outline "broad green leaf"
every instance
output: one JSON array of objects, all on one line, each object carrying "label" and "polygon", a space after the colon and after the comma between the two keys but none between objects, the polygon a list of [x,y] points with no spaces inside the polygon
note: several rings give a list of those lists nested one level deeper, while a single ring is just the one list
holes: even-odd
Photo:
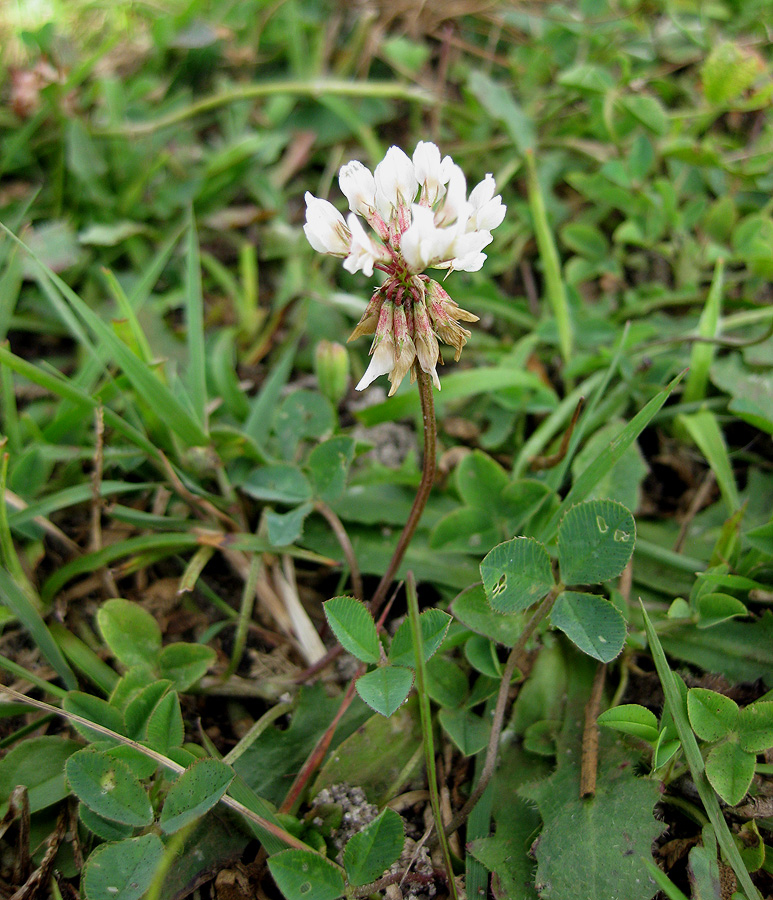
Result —
[{"label": "broad green leaf", "polygon": [[490,516],[496,515],[496,510],[502,506],[502,494],[510,482],[507,474],[502,467],[488,455],[479,450],[475,450],[462,459],[455,473],[456,486],[462,499],[469,507],[486,509]]},{"label": "broad green leaf", "polygon": [[291,849],[272,855],[268,861],[268,867],[278,887],[287,900],[335,900],[344,894],[345,884],[342,869],[320,855],[309,851]]},{"label": "broad green leaf", "polygon": [[153,820],[153,811],[147,793],[126,764],[120,760],[112,758],[106,753],[86,748],[68,758],[65,768],[67,779],[77,797],[99,815],[109,820],[138,827],[148,826]]},{"label": "broad green leaf", "polygon": [[165,834],[171,834],[202,816],[218,803],[228,788],[235,774],[232,768],[225,763],[215,759],[203,759],[194,763],[182,773],[172,785],[166,798],[159,821],[159,825]]},{"label": "broad green leaf", "polygon": [[624,704],[607,710],[597,717],[597,723],[614,729],[623,733],[630,734],[652,743],[657,741],[659,734],[657,717],[650,710],[638,704]]},{"label": "broad green leaf", "polygon": [[631,557],[634,548],[636,532],[633,516],[623,505],[610,500],[594,500],[581,503],[571,508],[561,521],[558,532],[558,553],[562,580],[566,584],[594,584],[615,577],[621,573]]},{"label": "broad green leaf", "polygon": [[28,738],[7,752],[0,762],[0,804],[5,804],[16,786],[22,785],[27,788],[30,812],[35,813],[63,800],[70,793],[64,777],[65,763],[71,755],[81,749],[81,744],[52,735]]},{"label": "broad green leaf", "polygon": [[152,712],[160,700],[171,687],[171,681],[164,679],[157,679],[137,693],[127,705],[124,714],[127,735],[136,740],[145,739],[147,724]]},{"label": "broad green leaf", "polygon": [[92,851],[87,860],[83,872],[82,888],[86,900],[140,900],[149,888],[163,859],[164,847],[159,837],[152,832],[138,837],[101,845]]},{"label": "broad green leaf", "polygon": [[308,457],[307,470],[314,494],[318,498],[326,502],[330,502],[338,498],[343,492],[346,485],[347,476],[354,454],[354,440],[346,436],[338,436],[316,446]]},{"label": "broad green leaf", "polygon": [[452,708],[461,704],[467,695],[469,687],[467,677],[458,664],[443,656],[437,656],[428,662],[425,673],[425,686],[428,694],[433,701],[443,707]]},{"label": "broad green leaf", "polygon": [[380,660],[380,645],[374,620],[364,604],[351,597],[342,596],[334,598],[324,603],[325,616],[336,637],[345,650],[365,663],[374,664]]},{"label": "broad green leaf", "polygon": [[474,634],[465,642],[465,657],[472,667],[479,672],[491,678],[500,679],[502,672],[502,667],[497,655],[495,643],[481,635]]},{"label": "broad green leaf", "polygon": [[318,439],[333,430],[335,415],[332,405],[326,397],[317,392],[301,389],[290,393],[282,402],[275,416],[274,428],[281,455],[286,459],[294,459],[299,442],[306,439]]},{"label": "broad green leaf", "polygon": [[724,738],[737,729],[739,714],[738,706],[732,699],[716,692],[702,688],[693,688],[688,691],[687,700],[687,709],[691,727],[698,737],[707,741],[714,741]]},{"label": "broad green leaf", "polygon": [[[419,620],[421,625],[423,653],[425,662],[429,660],[440,647],[445,637],[452,620],[451,616],[439,609],[434,608],[423,611]],[[407,618],[399,627],[393,638],[389,652],[390,664],[415,668],[416,659],[411,634],[410,622]]]},{"label": "broad green leaf", "polygon": [[492,548],[481,564],[480,569],[486,595],[493,609],[501,613],[521,612],[543,598],[554,585],[549,555],[544,546],[533,538],[518,537]]},{"label": "broad green leaf", "polygon": [[271,544],[276,547],[283,547],[293,544],[301,537],[305,520],[314,507],[311,503],[307,502],[285,513],[277,513],[272,510],[266,510],[265,519],[268,531],[268,537]]},{"label": "broad green leaf", "polygon": [[245,493],[254,498],[260,500],[283,503],[290,505],[303,503],[310,500],[312,496],[312,486],[300,468],[290,463],[276,463],[259,467],[250,474],[241,486]]},{"label": "broad green leaf", "polygon": [[156,705],[147,721],[146,732],[146,738],[150,747],[162,753],[166,753],[172,747],[180,747],[184,738],[184,727],[179,697],[176,691],[172,690],[165,694]]},{"label": "broad green leaf", "polygon": [[[61,703],[64,710],[106,727],[119,734],[124,734],[124,720],[120,711],[106,701],[95,696],[78,691],[70,691]],[[105,739],[105,735],[76,722],[71,722],[77,732],[90,741],[100,741]]]},{"label": "broad green leaf", "polygon": [[206,645],[184,642],[170,644],[163,648],[158,657],[158,668],[161,678],[171,681],[174,689],[180,692],[185,692],[203,677],[216,660],[216,652]]},{"label": "broad green leaf", "polygon": [[404,667],[386,666],[376,669],[360,677],[356,683],[356,690],[360,697],[375,711],[386,717],[391,716],[407,698],[413,684],[414,674],[412,670]]},{"label": "broad green leaf", "polygon": [[724,40],[714,46],[702,66],[701,75],[704,94],[709,103],[722,106],[737,99],[753,84],[763,68],[762,59],[750,48],[746,48],[732,41]]},{"label": "broad green leaf", "polygon": [[111,821],[100,816],[83,803],[79,803],[79,817],[84,826],[104,841],[117,841],[131,837],[134,832],[134,827]]},{"label": "broad green leaf", "polygon": [[570,222],[561,229],[561,240],[573,251],[591,260],[601,260],[609,253],[609,245],[607,239],[598,227],[586,222]]},{"label": "broad green leaf", "polygon": [[660,137],[668,131],[668,119],[661,103],[654,97],[642,94],[637,94],[621,98],[621,103],[626,110],[646,128]]},{"label": "broad green leaf", "polygon": [[523,154],[535,147],[536,139],[534,123],[515,100],[507,86],[492,79],[481,71],[476,69],[470,72],[467,86],[492,119],[500,121],[511,137],[519,153]]},{"label": "broad green leaf", "polygon": [[522,615],[514,614],[504,616],[492,610],[481,584],[477,584],[463,591],[453,600],[450,608],[456,618],[466,627],[499,643],[511,647],[516,643],[522,632],[524,623]]},{"label": "broad green leaf", "polygon": [[742,749],[750,753],[760,753],[773,747],[773,701],[758,701],[740,710],[737,726],[739,737],[739,743]]},{"label": "broad green leaf", "polygon": [[749,789],[754,774],[756,761],[755,755],[744,751],[736,742],[729,740],[721,743],[712,749],[706,759],[706,777],[713,788],[726,803],[732,806],[739,804]]},{"label": "broad green leaf", "polygon": [[492,518],[490,510],[485,508],[464,506],[454,510],[439,520],[430,533],[430,548],[451,552],[471,553],[479,558],[482,548],[494,545],[501,537],[501,529]]},{"label": "broad green leaf", "polygon": [[550,616],[551,625],[563,631],[569,639],[585,653],[602,662],[609,662],[620,653],[625,642],[626,632],[626,623],[621,613],[611,602],[597,595],[566,591],[559,596]]},{"label": "broad green leaf", "polygon": [[343,861],[348,883],[354,886],[360,886],[375,881],[400,857],[405,842],[403,821],[399,814],[386,807],[379,816],[348,841],[344,850]]},{"label": "broad green leaf", "polygon": [[438,714],[438,720],[444,730],[464,756],[473,756],[487,746],[491,729],[490,723],[485,722],[482,718],[466,709],[441,709]]},{"label": "broad green leaf", "polygon": [[748,615],[748,611],[744,603],[731,595],[721,592],[710,592],[700,596],[697,601],[697,607],[699,615],[698,628],[704,628],[713,627],[736,617],[743,617]]},{"label": "broad green leaf", "polygon": [[161,631],[153,616],[136,603],[120,598],[115,598],[105,602],[97,613],[97,623],[103,638],[114,656],[126,667],[145,664],[154,665],[162,645]]}]

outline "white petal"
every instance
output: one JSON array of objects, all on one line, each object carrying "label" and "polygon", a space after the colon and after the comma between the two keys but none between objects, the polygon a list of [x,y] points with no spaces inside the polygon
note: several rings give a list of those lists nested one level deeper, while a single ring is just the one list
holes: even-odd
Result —
[{"label": "white petal", "polygon": [[467,230],[491,231],[503,222],[506,211],[506,207],[502,202],[500,195],[493,196],[496,188],[494,180],[491,174],[487,174],[484,180],[477,185],[471,193],[469,199],[472,210],[470,218],[467,224]]},{"label": "white petal", "polygon": [[391,146],[383,159],[377,166],[374,175],[376,187],[376,204],[379,212],[386,221],[391,217],[393,209],[401,205],[410,205],[415,197],[418,186],[412,161],[399,147]]},{"label": "white petal", "polygon": [[362,378],[355,388],[360,391],[367,387],[378,377],[391,372],[395,365],[394,347],[390,341],[383,340],[377,347],[372,356],[368,367]]},{"label": "white petal", "polygon": [[464,230],[471,210],[466,198],[466,179],[460,167],[452,163],[450,171],[447,191],[442,205],[436,214],[435,220],[438,226],[447,226],[455,223],[460,230]]},{"label": "white petal", "polygon": [[370,170],[357,160],[352,160],[340,169],[339,176],[339,183],[342,191],[349,202],[350,211],[366,216],[375,209],[375,201],[376,185],[374,177]]},{"label": "white petal", "polygon": [[414,204],[412,211],[412,222],[401,238],[401,252],[411,271],[418,273],[442,260],[447,259],[454,255],[455,232],[451,229],[439,228],[435,225],[434,214],[430,208]]},{"label": "white petal", "polygon": [[305,197],[307,207],[304,231],[311,246],[318,252],[340,256],[348,255],[351,240],[348,228],[340,212],[329,202],[313,196],[307,191]]},{"label": "white petal", "polygon": [[356,215],[350,213],[347,218],[348,227],[351,234],[351,241],[349,254],[343,264],[344,268],[349,272],[354,273],[360,270],[367,276],[372,276],[375,262],[388,260],[388,254],[386,249],[376,243],[365,231]]},{"label": "white petal", "polygon": [[420,141],[413,154],[413,161],[416,178],[422,190],[422,197],[432,206],[444,192],[448,178],[442,167],[439,148],[433,143]]}]

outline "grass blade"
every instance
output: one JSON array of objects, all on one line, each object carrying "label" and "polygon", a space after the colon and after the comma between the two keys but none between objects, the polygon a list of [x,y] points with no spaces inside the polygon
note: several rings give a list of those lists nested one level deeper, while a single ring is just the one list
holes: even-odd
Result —
[{"label": "grass blade", "polygon": [[725,441],[714,413],[708,410],[702,410],[692,414],[679,416],[677,421],[683,425],[708,462],[717,480],[724,501],[731,516],[738,510],[740,503],[736,484]]},{"label": "grass blade", "polygon": [[198,420],[206,431],[206,361],[204,335],[203,306],[200,251],[194,218],[191,210],[189,216],[186,255],[185,297],[188,357],[187,388]]},{"label": "grass blade", "polygon": [[[692,347],[689,369],[682,396],[682,402],[686,403],[700,401],[705,398],[709,375],[709,371],[715,355],[715,344],[708,342],[696,342]],[[698,336],[711,340],[717,336],[721,311],[724,268],[724,261],[720,258],[716,264],[712,281],[705,306],[700,318],[698,329]]]}]

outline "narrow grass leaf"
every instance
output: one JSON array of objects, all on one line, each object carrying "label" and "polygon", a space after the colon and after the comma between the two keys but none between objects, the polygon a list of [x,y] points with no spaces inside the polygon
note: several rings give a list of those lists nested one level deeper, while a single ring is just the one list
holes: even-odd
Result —
[{"label": "narrow grass leaf", "polygon": [[99,815],[107,819],[136,827],[145,827],[153,821],[153,810],[146,791],[131,771],[128,765],[121,760],[110,757],[107,753],[85,748],[69,757],[65,766],[66,777],[73,791],[79,799]]},{"label": "narrow grass leaf", "polygon": [[184,297],[185,303],[188,356],[187,379],[187,387],[196,416],[202,427],[206,431],[206,416],[205,411],[207,399],[206,386],[206,360],[204,335],[203,305],[200,251],[193,212],[190,210],[188,218],[188,234],[186,250],[185,285]]},{"label": "narrow grass leaf", "polygon": [[738,492],[724,437],[720,428],[715,414],[709,410],[703,410],[689,415],[680,415],[678,420],[687,430],[690,436],[703,454],[715,475],[729,515],[733,515],[738,510],[740,503]]},{"label": "narrow grass leaf", "polygon": [[715,345],[711,340],[717,337],[719,320],[721,315],[724,265],[723,259],[719,259],[716,263],[711,285],[698,326],[698,335],[707,340],[694,343],[691,351],[689,371],[686,377],[682,398],[683,404],[701,401],[705,398],[710,369],[715,355]]},{"label": "narrow grass leaf", "polygon": [[334,598],[324,603],[325,614],[329,625],[344,649],[365,663],[374,664],[380,660],[380,645],[374,619],[364,604],[351,597],[342,596]]},{"label": "narrow grass leaf", "polygon": [[344,850],[343,861],[349,885],[360,886],[376,880],[401,854],[405,841],[403,820],[393,809],[385,808],[379,816],[348,841]]},{"label": "narrow grass leaf", "polygon": [[704,761],[689,722],[686,707],[686,701],[683,701],[659,639],[643,604],[641,604],[643,620],[652,657],[689,767],[705,811],[714,828],[718,843],[746,895],[748,900],[760,900],[761,896],[751,879],[721,810],[715,793],[706,779]]},{"label": "narrow grass leaf", "polygon": [[70,691],[77,687],[77,679],[58,645],[47,628],[43,619],[26,594],[16,583],[5,569],[0,568],[0,602],[13,613],[28,631],[33,641]]},{"label": "narrow grass leaf", "polygon": [[165,801],[159,821],[159,825],[165,834],[172,834],[202,816],[216,805],[227,790],[234,777],[234,771],[227,764],[215,759],[202,759],[193,764],[182,773],[172,785]]},{"label": "narrow grass leaf", "polygon": [[87,900],[140,900],[146,893],[164,856],[164,846],[160,838],[153,832],[138,837],[100,845],[90,853],[83,871],[82,889]]},{"label": "narrow grass leaf", "polygon": [[279,889],[288,900],[335,900],[344,894],[345,884],[342,870],[332,862],[319,854],[308,851],[291,849],[283,851],[270,857],[268,861],[268,867]]}]

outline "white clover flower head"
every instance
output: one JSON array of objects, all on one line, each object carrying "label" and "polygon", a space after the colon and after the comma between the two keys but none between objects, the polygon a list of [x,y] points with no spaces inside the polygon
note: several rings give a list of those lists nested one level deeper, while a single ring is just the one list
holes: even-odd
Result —
[{"label": "white clover flower head", "polygon": [[[412,378],[419,369],[428,374],[440,389],[436,366],[441,361],[438,339],[454,347],[456,360],[470,334],[458,321],[477,321],[477,317],[459,308],[439,284],[422,273],[429,268],[478,272],[487,257],[483,250],[492,240],[491,231],[503,222],[506,210],[490,173],[467,195],[466,179],[461,169],[432,142],[419,141],[411,157],[394,145],[372,172],[356,159],[341,167],[338,181],[351,210],[345,219],[332,204],[307,193],[305,232],[310,245],[319,252],[344,258],[343,266],[351,273],[359,271],[370,277],[376,267],[387,274],[385,282],[377,289],[350,339],[374,333],[370,364],[356,389],[362,390],[380,375],[387,374],[391,383],[390,396],[410,370]],[[366,232],[362,219],[369,224],[375,235]]]}]

